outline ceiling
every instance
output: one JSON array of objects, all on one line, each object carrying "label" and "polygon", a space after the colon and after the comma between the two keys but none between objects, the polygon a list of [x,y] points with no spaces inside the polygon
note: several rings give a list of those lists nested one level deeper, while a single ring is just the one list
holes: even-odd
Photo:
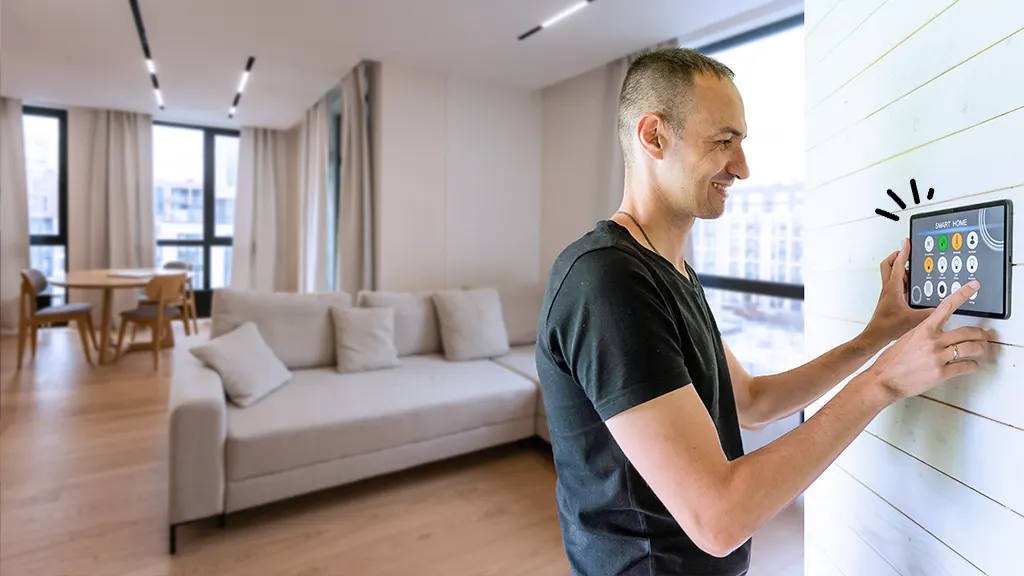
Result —
[{"label": "ceiling", "polygon": [[[0,93],[42,105],[102,107],[152,113],[158,119],[221,126],[257,126],[283,128],[291,126],[354,65],[363,58],[537,90],[644,47],[676,37],[713,38],[746,23],[802,11],[801,0],[599,0],[560,24],[519,42],[517,36],[575,2],[563,0],[139,0],[141,11],[167,109],[157,109],[128,0],[3,0],[0,4]],[[234,120],[226,116],[248,56],[255,56],[255,64]]]}]

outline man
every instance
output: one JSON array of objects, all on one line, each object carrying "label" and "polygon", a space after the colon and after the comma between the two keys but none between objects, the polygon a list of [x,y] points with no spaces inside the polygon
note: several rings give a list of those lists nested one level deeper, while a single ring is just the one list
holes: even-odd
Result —
[{"label": "man", "polygon": [[[564,544],[574,575],[743,575],[748,569],[751,534],[805,490],[883,408],[899,399],[921,393],[950,378],[975,371],[987,351],[987,333],[974,327],[942,332],[946,319],[979,288],[973,282],[952,295],[934,311],[909,309],[904,293],[908,242],[881,263],[883,288],[873,317],[861,335],[804,365],[782,374],[752,379],[725,345],[695,272],[683,259],[686,238],[696,218],[715,219],[723,214],[730,184],[749,175],[741,143],[747,132],[743,104],[727,67],[692,50],[676,49],[647,54],[632,62],[620,95],[619,130],[627,173],[620,211],[568,246],[552,265],[542,311],[536,357],[557,471],[557,500]],[[848,376],[894,340],[898,341],[803,425],[762,448],[744,456],[739,427],[755,429],[798,412]]]}]

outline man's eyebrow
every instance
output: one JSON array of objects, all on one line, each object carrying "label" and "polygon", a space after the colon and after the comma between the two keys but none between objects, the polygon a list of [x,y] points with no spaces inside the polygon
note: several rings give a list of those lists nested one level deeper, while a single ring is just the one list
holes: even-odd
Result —
[{"label": "man's eyebrow", "polygon": [[733,135],[742,139],[746,138],[746,135],[742,132],[735,128],[726,126],[718,130],[715,134],[719,134],[728,133]]}]

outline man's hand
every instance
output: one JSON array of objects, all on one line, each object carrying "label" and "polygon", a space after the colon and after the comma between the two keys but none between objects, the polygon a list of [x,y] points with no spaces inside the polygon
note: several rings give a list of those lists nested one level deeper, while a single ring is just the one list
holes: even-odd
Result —
[{"label": "man's hand", "polygon": [[980,287],[977,281],[972,281],[942,301],[926,320],[900,338],[893,346],[886,350],[870,369],[893,401],[921,394],[943,382],[957,376],[977,371],[979,367],[978,360],[985,358],[989,353],[988,333],[979,327],[962,327],[945,333],[942,329],[954,311],[966,302]]},{"label": "man's hand", "polygon": [[907,277],[906,264],[909,258],[910,246],[909,239],[905,239],[900,250],[892,253],[880,264],[882,290],[874,313],[864,332],[883,346],[898,339],[929,317],[932,311],[925,309],[914,309],[909,306],[906,293]]}]

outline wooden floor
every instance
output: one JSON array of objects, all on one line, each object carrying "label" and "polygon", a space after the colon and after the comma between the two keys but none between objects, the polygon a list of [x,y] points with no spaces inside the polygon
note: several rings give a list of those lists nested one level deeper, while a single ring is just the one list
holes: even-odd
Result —
[{"label": "wooden floor", "polygon": [[[179,555],[167,556],[167,496],[166,417],[171,351],[165,351],[159,374],[152,370],[152,356],[141,352],[124,356],[118,363],[98,368],[87,366],[74,331],[42,330],[36,359],[15,373],[16,339],[3,338],[0,345],[0,573],[4,576],[41,575],[109,576],[216,575],[563,575],[569,572],[562,547],[554,501],[555,470],[545,446],[520,443],[233,514],[222,531],[213,520],[179,528]],[[794,505],[755,536],[751,576],[802,575],[802,510]],[[179,332],[178,353],[189,344]]]}]

